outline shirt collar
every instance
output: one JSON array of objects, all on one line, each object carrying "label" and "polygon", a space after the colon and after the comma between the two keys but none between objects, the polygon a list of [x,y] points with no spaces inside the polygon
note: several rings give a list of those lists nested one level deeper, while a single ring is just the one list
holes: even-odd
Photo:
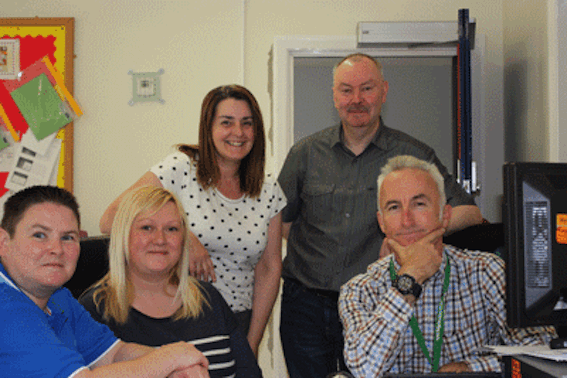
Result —
[{"label": "shirt collar", "polygon": [[371,143],[372,143],[377,147],[382,150],[388,150],[391,146],[390,136],[391,132],[390,131],[391,129],[386,126],[383,122],[382,118],[380,116],[380,126]]},{"label": "shirt collar", "polygon": [[5,269],[2,263],[0,263],[0,284],[6,284],[16,290],[22,292],[12,280]]},{"label": "shirt collar", "polygon": [[[344,141],[344,134],[342,126],[342,123],[332,129],[331,133],[329,133],[329,143],[332,148],[338,144],[340,144],[346,148]],[[374,137],[369,144],[374,144],[375,146],[384,150],[387,148],[387,143],[382,139],[380,139],[381,135],[387,133],[387,131],[383,131],[383,129],[386,128],[380,116],[379,123],[379,127]]]},{"label": "shirt collar", "polygon": [[[0,261],[0,285],[5,284],[16,290],[24,295],[30,300],[31,300],[23,291],[22,292],[9,275],[2,263]],[[49,301],[53,304],[52,298],[48,299],[48,304],[46,308],[47,312],[50,317],[53,313],[49,305]]]},{"label": "shirt collar", "polygon": [[343,144],[344,146],[343,140],[342,142],[343,138],[342,124],[340,124],[331,129],[328,135],[328,140],[329,144],[332,148],[339,144]]},{"label": "shirt collar", "polygon": [[449,253],[444,243],[443,245],[443,254],[442,261],[437,272],[434,275],[434,277],[440,275],[444,277],[446,265],[449,263]]}]

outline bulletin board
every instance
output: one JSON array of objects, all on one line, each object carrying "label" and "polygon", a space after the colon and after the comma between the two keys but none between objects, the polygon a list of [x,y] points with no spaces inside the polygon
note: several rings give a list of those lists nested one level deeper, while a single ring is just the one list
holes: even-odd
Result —
[{"label": "bulletin board", "polygon": [[[19,40],[19,50],[20,70],[24,70],[31,65],[46,56],[55,68],[63,77],[65,86],[72,96],[73,95],[74,49],[74,18],[0,18],[0,40],[5,39]],[[73,121],[57,132],[57,138],[61,140],[61,150],[57,180],[57,185],[73,192]],[[17,110],[11,108],[12,104],[9,92],[5,89],[4,85],[0,85],[0,102],[4,107],[6,113],[10,112],[10,118],[13,128],[17,131],[27,127],[25,120]]]}]

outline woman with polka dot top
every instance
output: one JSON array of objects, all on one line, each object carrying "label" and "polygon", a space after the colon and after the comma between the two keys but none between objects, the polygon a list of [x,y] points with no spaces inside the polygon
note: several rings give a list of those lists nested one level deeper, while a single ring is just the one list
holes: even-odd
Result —
[{"label": "woman with polka dot top", "polygon": [[282,221],[281,210],[286,206],[286,199],[275,177],[264,174],[265,156],[265,139],[262,115],[256,99],[246,88],[236,85],[228,85],[213,89],[207,94],[202,103],[198,146],[178,145],[177,150],[155,166],[113,202],[105,212],[100,222],[102,233],[109,233],[118,204],[129,190],[144,185],[162,186],[174,192],[182,202],[190,224],[192,244],[190,263],[190,273],[197,278],[212,282],[235,313],[240,326],[246,334],[251,347],[256,356],[269,317],[278,293],[282,267],[281,250]]}]

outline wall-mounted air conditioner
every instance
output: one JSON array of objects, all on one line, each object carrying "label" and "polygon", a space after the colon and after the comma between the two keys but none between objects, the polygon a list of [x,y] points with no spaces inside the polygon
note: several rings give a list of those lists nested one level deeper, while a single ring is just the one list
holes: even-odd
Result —
[{"label": "wall-mounted air conditioner", "polygon": [[[405,48],[420,47],[424,45],[444,47],[457,45],[459,36],[458,21],[448,21],[446,22],[359,22],[357,26],[357,47],[362,48],[375,48],[380,47]],[[469,20],[469,37],[471,49],[474,49],[474,40],[476,23],[474,19]]]}]

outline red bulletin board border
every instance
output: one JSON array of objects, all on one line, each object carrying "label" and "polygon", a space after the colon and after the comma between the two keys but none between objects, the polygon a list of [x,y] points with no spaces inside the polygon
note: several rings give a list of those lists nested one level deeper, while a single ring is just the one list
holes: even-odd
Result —
[{"label": "red bulletin board border", "polygon": [[[0,18],[0,39],[16,38],[20,39],[20,70],[24,70],[33,63],[47,56],[64,78],[65,86],[73,96],[74,87],[74,18],[36,18]],[[62,139],[61,156],[59,166],[58,185],[72,192],[73,188],[73,165],[74,143],[74,128],[72,122],[58,133],[58,138]],[[4,86],[0,82],[0,101],[9,117],[14,128],[19,131],[27,128],[27,124]],[[58,51],[53,34],[54,27],[64,32],[64,52]],[[63,61],[58,62],[56,56],[63,56]],[[33,36],[28,32],[33,29]],[[23,35],[17,34],[21,29]]]}]

